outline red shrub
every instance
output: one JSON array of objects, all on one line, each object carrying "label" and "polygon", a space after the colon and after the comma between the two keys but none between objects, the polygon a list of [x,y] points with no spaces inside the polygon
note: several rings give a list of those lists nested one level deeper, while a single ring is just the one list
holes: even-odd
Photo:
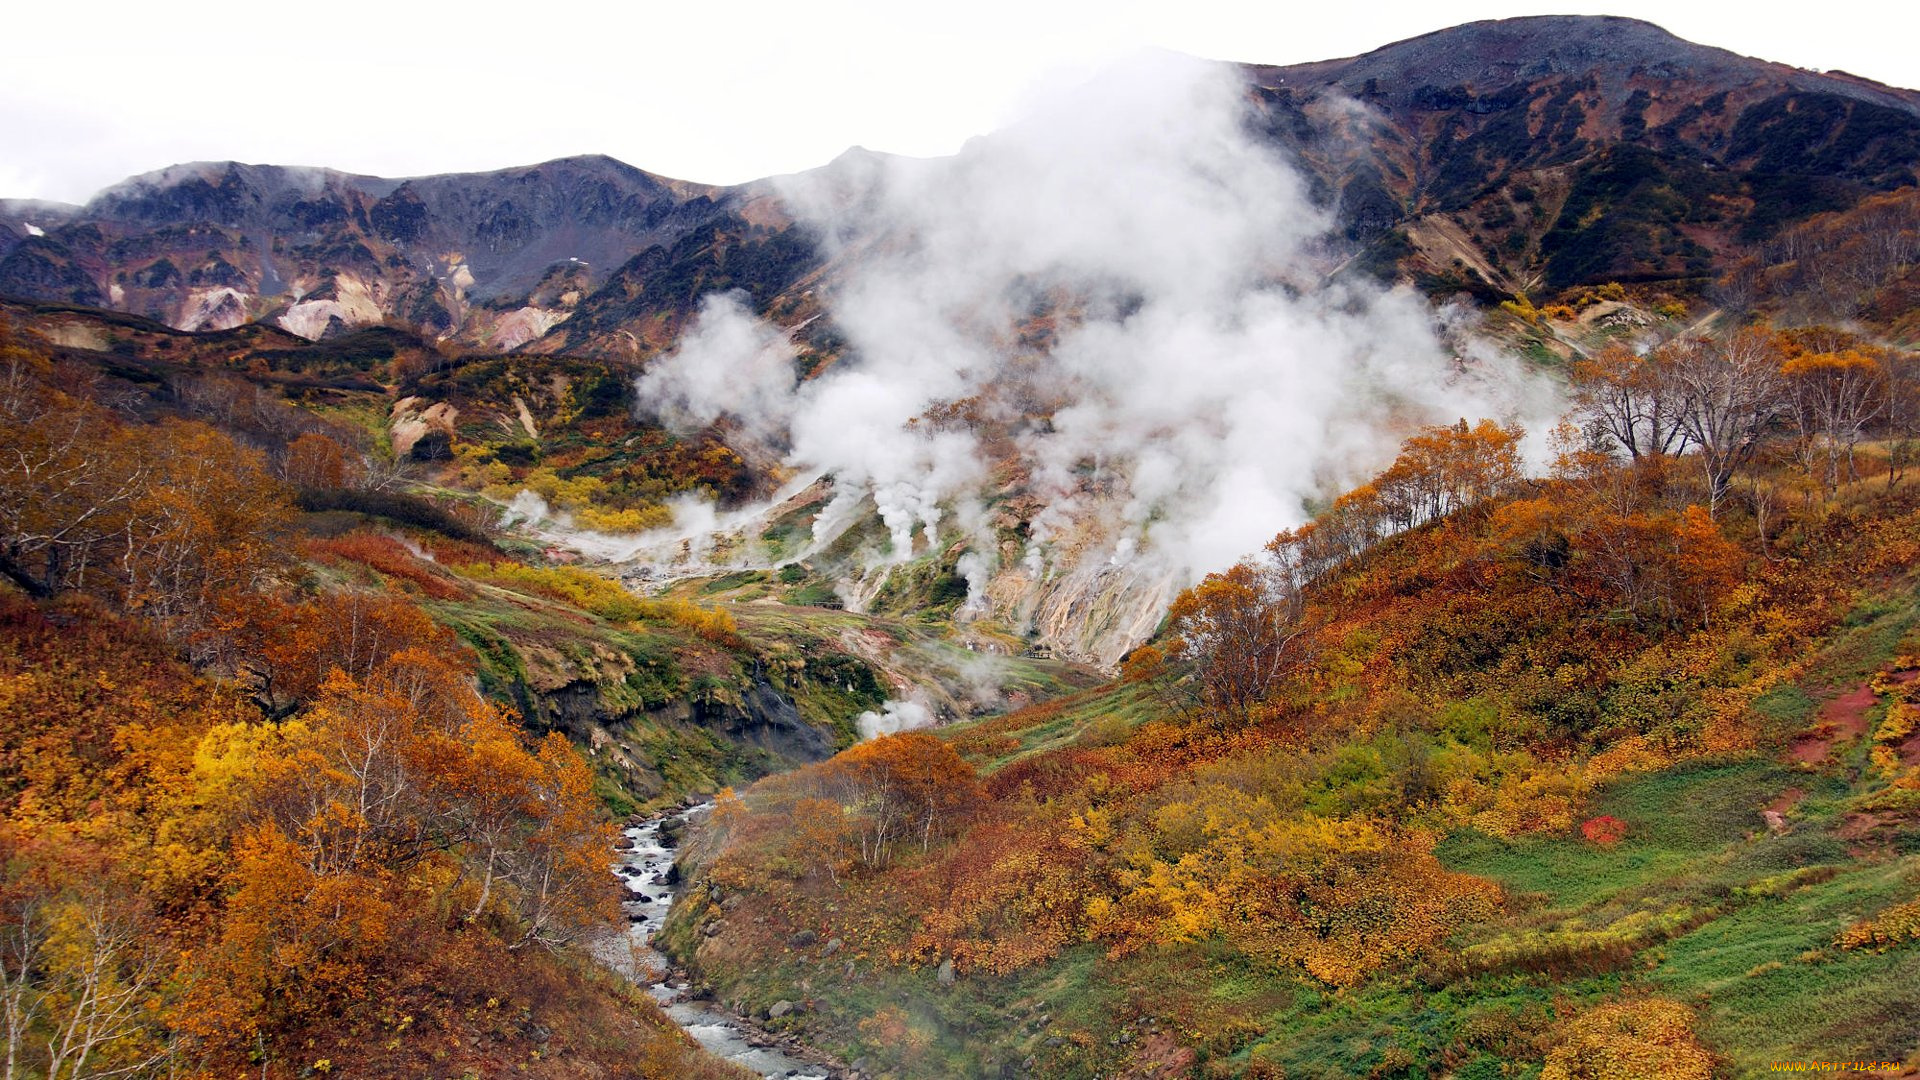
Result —
[{"label": "red shrub", "polygon": [[1610,815],[1603,815],[1588,820],[1580,826],[1582,835],[1589,841],[1604,847],[1612,847],[1624,839],[1629,831],[1625,822]]},{"label": "red shrub", "polygon": [[454,599],[466,595],[466,591],[435,567],[415,556],[404,544],[389,536],[361,530],[332,539],[315,539],[308,542],[308,550],[317,557],[359,562],[390,578],[401,579],[419,586],[427,595],[436,599]]}]

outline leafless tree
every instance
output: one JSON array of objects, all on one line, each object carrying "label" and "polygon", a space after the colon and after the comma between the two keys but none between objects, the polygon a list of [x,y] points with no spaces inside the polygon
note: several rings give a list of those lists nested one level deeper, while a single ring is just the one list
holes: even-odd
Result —
[{"label": "leafless tree", "polygon": [[1697,451],[1707,485],[1709,514],[1716,514],[1737,470],[1749,459],[1785,406],[1780,347],[1771,333],[1749,328],[1719,340],[1701,339],[1673,343],[1659,351],[1666,376],[1681,394],[1680,427]]},{"label": "leafless tree", "polygon": [[1621,345],[1610,345],[1595,356],[1575,362],[1570,369],[1574,410],[1585,425],[1609,436],[1636,461],[1647,455],[1669,455],[1684,452],[1689,439],[1680,419],[1685,410],[1684,387],[1669,376],[1666,364],[1642,357]]}]

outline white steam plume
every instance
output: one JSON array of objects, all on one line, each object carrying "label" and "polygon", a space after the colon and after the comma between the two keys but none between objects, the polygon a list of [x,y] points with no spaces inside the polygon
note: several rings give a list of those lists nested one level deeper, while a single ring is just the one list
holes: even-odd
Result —
[{"label": "white steam plume", "polygon": [[881,710],[863,712],[856,719],[856,724],[863,740],[869,740],[883,734],[891,734],[931,726],[934,721],[933,712],[922,697],[916,694],[904,700],[890,699],[884,702]]},{"label": "white steam plume", "polygon": [[730,292],[705,295],[692,325],[673,351],[642,373],[636,384],[637,395],[669,425],[678,428],[703,427],[723,418],[732,419],[746,438],[763,448],[784,437],[795,385],[794,351],[784,332],[755,318],[743,303],[744,293]]},{"label": "white steam plume", "polygon": [[[991,567],[1042,575],[1104,573],[1137,595],[1157,597],[1250,551],[1305,517],[1307,504],[1383,467],[1411,426],[1485,416],[1509,418],[1526,406],[1518,365],[1477,355],[1464,366],[1441,343],[1434,312],[1414,293],[1326,283],[1329,219],[1279,152],[1249,131],[1244,85],[1234,67],[1156,53],[1035,106],[1023,120],[940,161],[911,161],[850,153],[829,167],[782,182],[783,200],[822,240],[836,276],[823,289],[847,354],[821,377],[785,393],[772,373],[786,341],[733,302],[709,301],[682,349],[643,377],[641,389],[698,418],[732,414],[747,430],[786,433],[791,466],[834,475],[837,495],[815,529],[834,531],[870,496],[890,531],[895,559],[945,522],[976,531],[978,557],[961,568],[977,601]],[[986,534],[980,496],[994,460],[1011,453],[1039,505],[1025,553],[1003,560]],[[693,368],[741,374],[692,394]],[[963,406],[966,423],[938,418]]]}]

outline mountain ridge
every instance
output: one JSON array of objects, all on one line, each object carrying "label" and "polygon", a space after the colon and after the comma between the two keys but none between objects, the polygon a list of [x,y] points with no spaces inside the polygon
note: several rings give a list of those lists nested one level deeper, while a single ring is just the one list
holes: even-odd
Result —
[{"label": "mountain ridge", "polygon": [[[1297,78],[1359,68],[1355,75],[1378,77],[1381,67],[1411,53],[1430,58],[1423,46],[1441,46],[1440,54],[1453,62],[1462,60],[1461,42],[1472,47],[1465,52],[1514,52],[1531,60],[1482,58],[1478,76],[1491,76],[1490,65],[1497,63],[1510,69],[1508,80],[1527,69],[1554,65],[1561,47],[1550,41],[1539,47],[1541,37],[1557,32],[1563,36],[1574,30],[1607,30],[1630,37],[1638,48],[1616,50],[1616,56],[1607,56],[1604,44],[1599,59],[1621,58],[1655,63],[1692,60],[1712,62],[1721,70],[1757,64],[1781,72],[1785,79],[1802,89],[1833,89],[1830,83],[1850,85],[1862,98],[1920,111],[1920,91],[1901,88],[1844,72],[1819,72],[1684,39],[1649,21],[1623,16],[1540,15],[1475,21],[1404,38],[1352,56],[1287,65],[1241,62],[1242,67],[1261,72],[1293,72]],[[1591,51],[1586,42],[1578,42],[1575,52]],[[1463,82],[1473,82],[1457,73],[1447,77]]]},{"label": "mountain ridge", "polygon": [[[1414,283],[1437,298],[1464,291],[1482,302],[1609,281],[1669,283],[1679,292],[1699,291],[1744,250],[1814,212],[1846,209],[1871,194],[1920,183],[1920,94],[1844,74],[1812,72],[1686,41],[1648,22],[1611,16],[1536,16],[1470,23],[1404,39],[1353,57],[1282,66],[1242,63],[1253,125],[1294,160],[1334,217],[1354,270]],[[464,349],[576,353],[640,361],[670,345],[706,290],[745,287],[759,312],[796,326],[816,310],[799,295],[828,259],[808,235],[794,232],[775,177],[727,187],[663,177],[602,154],[487,171],[390,178],[325,169],[207,161],[169,166],[114,184],[80,207],[0,200],[0,295],[116,308],[192,330],[265,319],[314,339],[389,320]],[[843,169],[856,147],[810,173]]]}]

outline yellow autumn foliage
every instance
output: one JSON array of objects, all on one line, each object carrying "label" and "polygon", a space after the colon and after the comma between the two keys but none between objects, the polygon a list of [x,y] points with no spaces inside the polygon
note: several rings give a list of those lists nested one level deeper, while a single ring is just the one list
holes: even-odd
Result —
[{"label": "yellow autumn foliage", "polygon": [[1562,1026],[1560,1043],[1550,1050],[1540,1080],[1643,1080],[1657,1076],[1665,1080],[1708,1080],[1713,1075],[1714,1057],[1694,1036],[1692,1011],[1682,1004],[1661,997],[1606,1003],[1580,1013]]},{"label": "yellow autumn foliage", "polygon": [[679,598],[646,598],[635,595],[613,579],[579,567],[567,566],[539,567],[505,561],[462,565],[453,568],[468,579],[554,598],[614,622],[666,621],[723,646],[737,641],[737,625],[731,614],[722,609],[707,608]]},{"label": "yellow autumn foliage", "polygon": [[[1193,847],[1173,857],[1135,857],[1120,879],[1129,889],[1117,906],[1152,927],[1151,936],[1164,940],[1197,940],[1218,934],[1276,967],[1297,968],[1330,985],[1351,986],[1388,963],[1432,947],[1468,921],[1489,917],[1500,904],[1500,890],[1490,881],[1446,870],[1433,856],[1430,836],[1357,818],[1279,817],[1264,801],[1222,788],[1201,804],[1172,803],[1155,814],[1163,839]],[[1111,920],[1111,909],[1088,913],[1098,922]]]},{"label": "yellow autumn foliage", "polygon": [[1908,942],[1920,939],[1920,897],[1887,908],[1871,918],[1854,923],[1836,936],[1834,944],[1845,950],[1870,949],[1880,951]]}]

